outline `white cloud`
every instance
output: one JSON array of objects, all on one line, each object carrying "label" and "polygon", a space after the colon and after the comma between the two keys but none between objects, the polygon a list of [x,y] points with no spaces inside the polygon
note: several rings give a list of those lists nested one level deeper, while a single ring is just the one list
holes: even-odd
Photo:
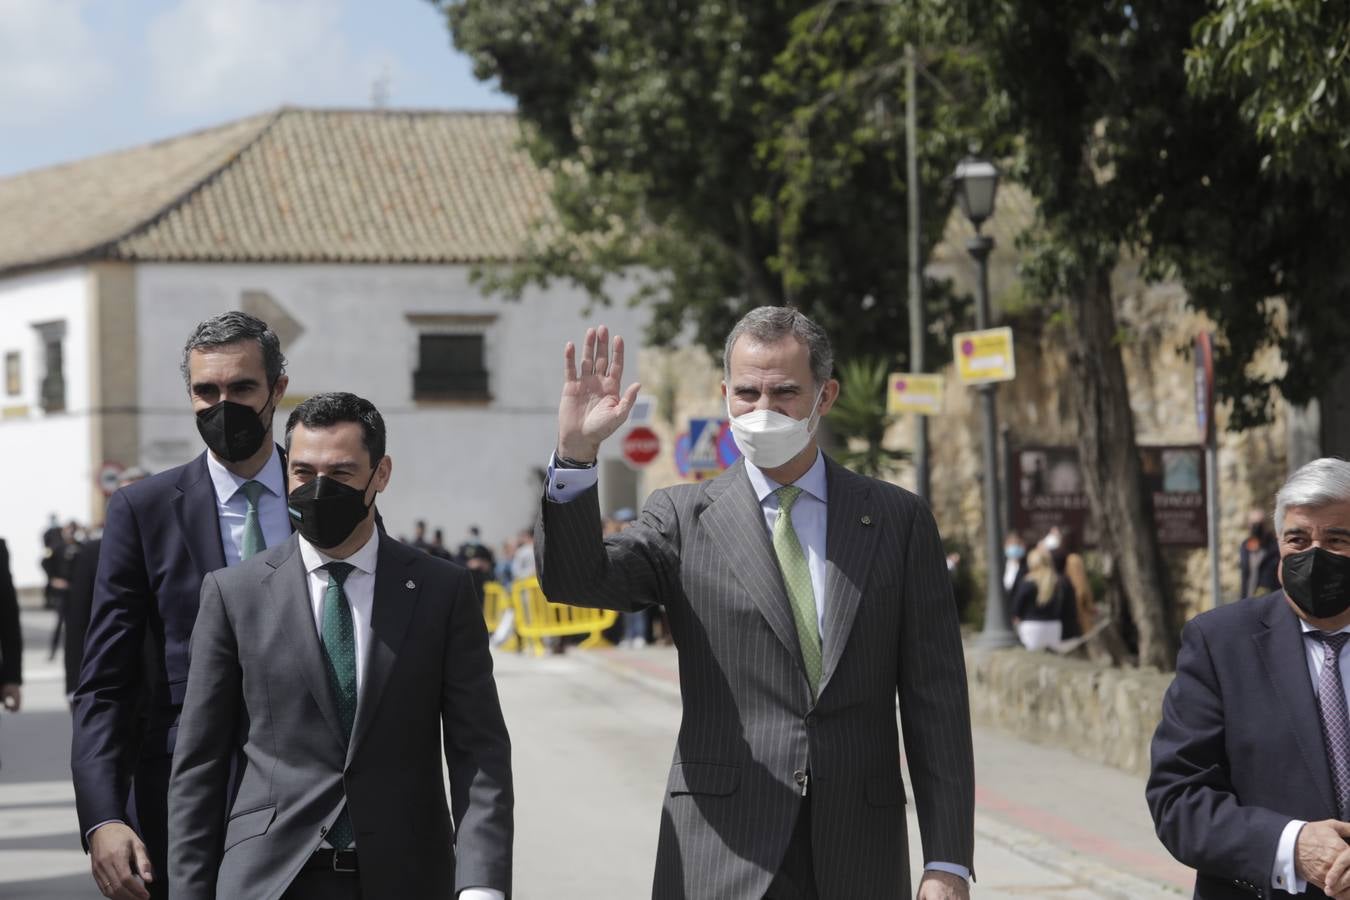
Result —
[{"label": "white cloud", "polygon": [[172,113],[218,111],[220,115],[256,112],[285,103],[313,105],[334,104],[357,106],[368,105],[371,85],[380,68],[373,58],[358,59],[342,31],[342,4],[331,0],[183,0],[150,22],[148,38],[155,104]]},{"label": "white cloud", "polygon": [[38,123],[82,105],[105,84],[109,71],[103,50],[84,16],[94,0],[0,0],[0,122],[16,125]]}]

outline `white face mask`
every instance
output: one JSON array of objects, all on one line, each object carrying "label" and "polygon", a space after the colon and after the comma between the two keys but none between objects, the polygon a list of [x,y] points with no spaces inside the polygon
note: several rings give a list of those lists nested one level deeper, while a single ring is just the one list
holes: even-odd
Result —
[{"label": "white face mask", "polygon": [[798,420],[771,410],[755,410],[738,417],[731,416],[729,398],[726,405],[734,440],[746,459],[760,469],[774,469],[790,461],[806,447],[815,431],[819,418],[816,410],[824,390],[823,384],[814,401],[812,414],[806,419]]}]

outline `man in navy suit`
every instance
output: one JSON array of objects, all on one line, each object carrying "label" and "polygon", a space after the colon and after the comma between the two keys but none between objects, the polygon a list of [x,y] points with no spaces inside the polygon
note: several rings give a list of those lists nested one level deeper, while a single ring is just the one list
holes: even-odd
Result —
[{"label": "man in navy suit", "polygon": [[167,896],[167,786],[188,672],[189,645],[204,576],[290,539],[283,454],[272,438],[272,416],[289,383],[278,337],[259,318],[231,311],[199,324],[184,347],[181,369],[199,431],[208,449],[190,462],[121,489],[109,499],[80,681],[75,693],[72,768],[81,831],[100,893],[115,900],[142,900]]},{"label": "man in navy suit", "polygon": [[1350,461],[1326,458],[1308,463],[1292,475],[1276,496],[1275,523],[1279,544],[1281,589],[1197,615],[1184,629],[1175,680],[1167,692],[1152,748],[1152,771],[1145,793],[1161,840],[1178,860],[1197,869],[1194,897],[1206,900],[1293,895],[1350,898],[1350,727],[1346,690],[1350,679],[1350,561]]}]

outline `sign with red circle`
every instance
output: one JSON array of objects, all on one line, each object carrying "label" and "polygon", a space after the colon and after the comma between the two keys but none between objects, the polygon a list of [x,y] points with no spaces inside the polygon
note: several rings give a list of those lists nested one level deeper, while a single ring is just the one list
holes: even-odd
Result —
[{"label": "sign with red circle", "polygon": [[642,467],[653,461],[660,451],[661,444],[659,436],[651,429],[645,426],[638,426],[629,431],[622,441],[621,450],[624,461],[635,467]]}]

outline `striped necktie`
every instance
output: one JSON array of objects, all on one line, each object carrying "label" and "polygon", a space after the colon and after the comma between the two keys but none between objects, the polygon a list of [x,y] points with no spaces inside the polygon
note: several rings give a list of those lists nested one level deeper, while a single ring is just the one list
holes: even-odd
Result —
[{"label": "striped necktie", "polygon": [[802,654],[813,696],[817,694],[822,674],[822,653],[816,602],[808,563],[797,534],[791,520],[791,510],[802,491],[798,487],[787,485],[777,489],[779,511],[774,525],[772,541],[789,599]]},{"label": "striped necktie", "polygon": [[[329,677],[333,685],[340,720],[349,740],[354,723],[357,705],[356,665],[353,617],[343,585],[354,568],[350,563],[331,562],[322,567],[328,574],[329,578],[323,601],[321,635]],[[346,849],[354,841],[354,832],[345,802],[326,837],[335,849]]]},{"label": "striped necktie", "polygon": [[1338,817],[1344,820],[1350,813],[1350,720],[1339,661],[1340,654],[1350,636],[1350,632],[1329,634],[1319,631],[1311,631],[1307,636],[1324,645],[1324,659],[1319,678],[1318,693],[1319,713],[1330,770]]}]

